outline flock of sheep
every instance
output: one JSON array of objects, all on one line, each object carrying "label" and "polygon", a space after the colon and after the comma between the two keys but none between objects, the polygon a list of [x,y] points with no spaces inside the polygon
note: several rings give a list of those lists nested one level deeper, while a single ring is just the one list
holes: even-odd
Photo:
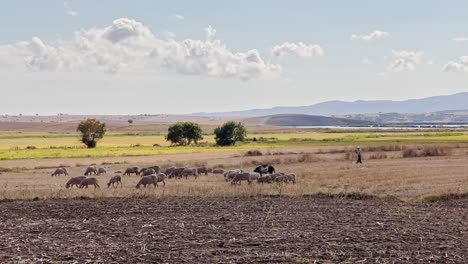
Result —
[{"label": "flock of sheep", "polygon": [[[173,178],[179,179],[183,178],[187,179],[192,176],[196,179],[201,174],[207,175],[210,173],[223,175],[226,182],[231,182],[232,185],[240,185],[243,180],[250,184],[255,181],[259,184],[284,183],[296,183],[296,175],[292,173],[287,173],[275,172],[275,169],[270,165],[260,165],[252,172],[248,172],[238,169],[226,171],[218,168],[195,167],[191,168],[187,167],[170,167],[165,169],[164,173],[160,173],[160,166],[155,166],[147,167],[140,169],[137,167],[129,167],[124,172],[120,171],[114,172],[124,175],[130,175],[134,174],[142,177],[136,186],[136,188],[151,186],[157,187],[161,181],[165,187],[165,180]],[[98,176],[107,173],[107,167],[88,166],[85,171],[84,176],[71,177],[64,187],[71,188],[75,186],[79,188],[87,188],[91,185],[96,188],[100,188],[97,178],[88,176],[93,175]],[[108,188],[111,186],[115,188],[122,187],[122,178],[119,174],[111,177],[107,184]],[[67,169],[63,167],[55,169],[51,176],[69,175]]]}]

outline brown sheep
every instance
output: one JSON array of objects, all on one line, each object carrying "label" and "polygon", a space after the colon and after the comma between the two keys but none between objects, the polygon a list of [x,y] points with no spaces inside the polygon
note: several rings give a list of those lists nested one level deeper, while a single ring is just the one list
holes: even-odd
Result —
[{"label": "brown sheep", "polygon": [[184,176],[187,180],[189,176],[195,176],[196,179],[198,175],[198,173],[197,168],[186,168],[181,172],[181,176]]},{"label": "brown sheep", "polygon": [[102,167],[98,168],[97,173],[97,175],[106,174],[107,172],[107,167],[103,166],[105,167]]},{"label": "brown sheep", "polygon": [[199,167],[197,168],[198,174],[203,174],[208,175],[209,171],[209,169],[205,167]]},{"label": "brown sheep", "polygon": [[58,168],[50,175],[53,176],[61,176],[59,175],[64,174],[66,177],[68,174],[68,173],[66,169],[66,168],[61,167],[63,168]]},{"label": "brown sheep", "polygon": [[[121,176],[117,175],[116,175],[112,177],[111,177],[107,185],[108,187],[108,189],[111,185],[115,188],[118,187],[119,183],[122,189],[122,185]],[[117,185],[118,186],[114,186],[115,182]]]},{"label": "brown sheep", "polygon": [[79,183],[80,184],[82,180],[86,178],[86,176],[77,176],[79,177],[74,177],[70,178],[68,182],[67,182],[65,186],[68,190],[68,188],[72,188],[74,184],[77,187],[79,187]]},{"label": "brown sheep", "polygon": [[156,174],[156,171],[152,168],[145,168],[143,169],[139,172],[140,177],[141,176],[146,176],[154,174]]},{"label": "brown sheep", "polygon": [[80,183],[79,188],[83,188],[84,187],[88,188],[88,185],[94,185],[95,189],[101,187],[98,184],[98,180],[96,178],[92,177],[93,178],[87,178],[83,179]]},{"label": "brown sheep", "polygon": [[138,175],[139,172],[138,167],[131,167],[127,168],[123,174],[124,175],[129,175],[133,173],[136,175]]},{"label": "brown sheep", "polygon": [[185,169],[185,167],[180,167],[182,168],[174,168],[170,174],[167,176],[170,178],[180,178],[182,177],[182,173]]},{"label": "brown sheep", "polygon": [[87,167],[87,168],[84,174],[86,176],[93,174],[95,175],[97,174],[97,170],[95,166],[91,166]]},{"label": "brown sheep", "polygon": [[157,184],[158,182],[162,182],[165,187],[165,179],[167,179],[167,178],[166,174],[162,173],[158,174],[157,174],[155,179],[156,185],[157,186],[159,185]]},{"label": "brown sheep", "polygon": [[243,180],[247,181],[249,185],[252,183],[251,176],[251,174],[247,172],[242,172],[244,173],[237,173],[234,177],[231,182],[231,184],[238,184],[240,185]]},{"label": "brown sheep", "polygon": [[170,175],[172,172],[176,167],[168,167],[165,171],[164,173],[167,175]]},{"label": "brown sheep", "polygon": [[264,176],[262,176],[257,179],[257,183],[261,183],[262,184],[267,183],[271,183],[271,177],[268,175]]},{"label": "brown sheep", "polygon": [[157,186],[156,177],[156,175],[149,175],[147,176],[143,176],[138,183],[137,182],[136,188],[140,188],[141,184],[142,185],[146,188],[147,185],[149,185],[153,184],[155,188]]}]

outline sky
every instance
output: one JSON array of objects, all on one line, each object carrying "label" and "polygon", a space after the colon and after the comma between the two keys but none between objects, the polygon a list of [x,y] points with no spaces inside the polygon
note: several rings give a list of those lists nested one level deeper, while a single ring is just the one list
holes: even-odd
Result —
[{"label": "sky", "polygon": [[45,1],[5,0],[0,3],[0,114],[29,114],[54,115],[59,113],[78,114],[180,114],[200,112],[221,112],[280,106],[303,106],[329,100],[401,100],[456,93],[468,91],[468,1],[404,0],[383,1],[369,0],[338,1],[334,0],[277,1],[273,0],[243,1],[157,1],[147,0],[133,1],[105,0]]}]

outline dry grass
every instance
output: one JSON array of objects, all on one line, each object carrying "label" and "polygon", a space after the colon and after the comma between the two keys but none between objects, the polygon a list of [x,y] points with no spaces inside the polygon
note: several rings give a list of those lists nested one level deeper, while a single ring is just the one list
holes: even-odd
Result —
[{"label": "dry grass", "polygon": [[[393,150],[365,153],[364,165],[354,165],[353,152],[319,152],[318,147],[304,147],[296,149],[273,149],[261,156],[245,156],[236,152],[183,154],[159,156],[94,159],[74,159],[15,161],[0,161],[0,166],[4,168],[0,178],[0,199],[64,198],[77,197],[128,197],[151,196],[194,196],[201,197],[273,195],[308,195],[320,193],[337,194],[346,194],[355,193],[380,196],[394,196],[404,199],[415,199],[431,195],[456,194],[468,192],[468,169],[466,148],[457,148],[446,156],[437,156],[408,159],[402,157],[402,152]],[[251,171],[259,163],[272,163],[278,171],[295,173],[298,177],[298,183],[286,185],[243,185],[235,187],[225,182],[221,175],[200,176],[198,180],[168,180],[167,186],[154,189],[138,190],[134,188],[139,178],[138,176],[123,177],[124,189],[107,189],[105,185],[114,172],[135,165],[141,167],[150,165],[199,167],[204,166],[228,169],[233,168],[240,168]],[[93,164],[108,164],[109,174],[98,177],[102,189],[68,190],[63,186],[69,177],[50,177],[51,171],[57,166],[67,166],[71,176],[83,175],[84,167]]]},{"label": "dry grass", "polygon": [[434,145],[430,145],[428,146],[419,147],[411,148],[406,148],[404,149],[402,154],[404,158],[423,157],[444,156],[446,156],[450,154],[452,149],[451,147],[445,146]]}]

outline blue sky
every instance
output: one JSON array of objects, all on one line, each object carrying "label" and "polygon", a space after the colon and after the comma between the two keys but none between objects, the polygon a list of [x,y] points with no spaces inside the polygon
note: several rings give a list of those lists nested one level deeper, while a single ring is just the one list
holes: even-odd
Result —
[{"label": "blue sky", "polygon": [[468,7],[468,1],[171,1],[17,1],[2,1],[0,13],[0,76],[4,81],[0,88],[8,100],[0,106],[0,114],[37,113],[44,114],[67,113],[121,114],[150,113],[186,113],[206,111],[226,111],[287,105],[307,105],[326,100],[391,99],[399,100],[468,91],[468,56]]}]

